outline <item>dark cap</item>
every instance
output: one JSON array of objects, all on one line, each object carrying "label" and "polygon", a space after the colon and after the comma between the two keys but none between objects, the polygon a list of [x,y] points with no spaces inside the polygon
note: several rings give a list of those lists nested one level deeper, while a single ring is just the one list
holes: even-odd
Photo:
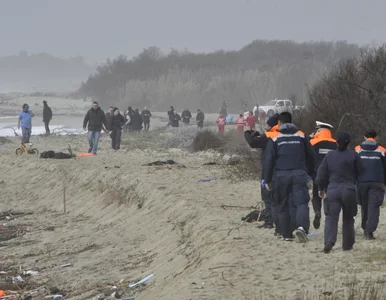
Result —
[{"label": "dark cap", "polygon": [[338,137],[337,142],[338,145],[343,145],[347,144],[351,142],[351,139],[350,135],[346,132],[341,132]]},{"label": "dark cap", "polygon": [[272,116],[267,120],[267,125],[272,128],[273,127],[277,125],[278,123],[278,114],[276,114]]},{"label": "dark cap", "polygon": [[47,104],[47,101],[45,100],[43,100],[43,104]]}]

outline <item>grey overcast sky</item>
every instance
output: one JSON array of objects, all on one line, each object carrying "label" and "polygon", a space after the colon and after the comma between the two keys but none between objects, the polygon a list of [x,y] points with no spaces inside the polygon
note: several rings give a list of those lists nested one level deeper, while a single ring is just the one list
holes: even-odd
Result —
[{"label": "grey overcast sky", "polygon": [[238,49],[256,39],[289,39],[297,41],[320,40],[344,40],[361,44],[382,43],[386,41],[386,0],[195,0],[0,0],[0,56],[13,55],[18,54],[20,50],[26,50],[30,53],[46,52],[55,56],[66,58],[76,56],[84,56],[89,63],[102,62],[109,58],[122,54],[132,57],[148,46],[158,46],[167,53],[172,48],[182,50],[186,48],[194,52],[207,52],[220,49],[229,50]]}]

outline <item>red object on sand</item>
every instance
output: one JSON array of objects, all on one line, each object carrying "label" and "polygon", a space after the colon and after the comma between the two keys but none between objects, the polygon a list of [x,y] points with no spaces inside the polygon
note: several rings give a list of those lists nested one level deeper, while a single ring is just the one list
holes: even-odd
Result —
[{"label": "red object on sand", "polygon": [[91,156],[95,156],[95,154],[91,153],[80,153],[75,155],[77,156],[75,157],[84,157]]}]

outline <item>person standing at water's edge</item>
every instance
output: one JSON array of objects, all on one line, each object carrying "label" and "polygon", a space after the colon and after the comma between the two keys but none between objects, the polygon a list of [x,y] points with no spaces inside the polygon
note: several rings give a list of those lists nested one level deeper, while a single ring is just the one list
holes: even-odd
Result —
[{"label": "person standing at water's edge", "polygon": [[23,104],[21,113],[19,114],[18,123],[18,128],[19,130],[21,126],[22,132],[22,142],[25,143],[29,143],[30,138],[32,131],[32,117],[34,117],[34,113],[30,110],[28,104]]},{"label": "person standing at water's edge", "polygon": [[[324,252],[329,253],[335,245],[337,238],[339,216],[342,209],[343,211],[343,250],[351,250],[355,242],[355,237],[354,218],[357,214],[356,189],[357,178],[365,172],[365,167],[359,154],[354,151],[347,149],[351,141],[349,133],[342,132],[337,139],[338,149],[330,152],[326,156],[323,160],[318,169],[315,181],[319,190],[319,195],[324,201],[324,210],[326,217],[324,235]],[[327,188],[327,196],[325,199],[326,193]]]},{"label": "person standing at water's edge", "polygon": [[365,141],[356,147],[355,150],[361,158],[366,170],[358,179],[357,187],[358,191],[358,204],[361,205],[362,218],[362,222],[361,226],[364,231],[365,238],[369,240],[374,240],[375,238],[373,234],[376,230],[378,226],[380,213],[380,208],[383,204],[385,191],[383,190],[386,183],[386,159],[385,155],[386,149],[379,145],[376,140],[377,134],[374,130],[370,130],[365,133]]},{"label": "person standing at water's edge", "polygon": [[98,102],[93,102],[92,107],[87,113],[84,119],[83,126],[84,131],[87,127],[88,133],[89,148],[88,152],[91,153],[96,154],[98,149],[98,144],[100,136],[102,129],[106,131],[107,126],[106,121],[106,116],[102,109],[99,107]]},{"label": "person standing at water's edge", "polygon": [[52,119],[52,111],[50,107],[48,106],[47,101],[44,100],[43,103],[43,122],[45,125],[46,135],[49,135],[50,133],[50,131],[49,124]]}]

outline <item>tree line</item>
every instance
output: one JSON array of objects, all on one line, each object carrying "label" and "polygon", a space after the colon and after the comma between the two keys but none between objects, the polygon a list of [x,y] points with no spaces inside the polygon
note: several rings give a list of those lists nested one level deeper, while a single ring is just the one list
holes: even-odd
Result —
[{"label": "tree line", "polygon": [[103,105],[118,105],[122,107],[132,106],[141,107],[147,106],[153,110],[166,110],[171,104],[179,110],[187,107],[193,110],[200,108],[207,112],[218,112],[223,101],[227,101],[230,112],[239,112],[245,100],[251,107],[257,103],[261,105],[274,98],[290,98],[299,104],[307,103],[309,89],[327,72],[343,59],[359,55],[361,50],[359,46],[342,41],[336,42],[320,42],[298,43],[290,41],[267,41],[257,40],[238,51],[221,51],[205,54],[197,54],[186,51],[173,50],[166,54],[156,47],[150,47],[144,50],[137,56],[130,60],[122,55],[113,60],[109,60],[98,68],[81,86],[79,92],[82,96],[91,98],[98,101]]}]

